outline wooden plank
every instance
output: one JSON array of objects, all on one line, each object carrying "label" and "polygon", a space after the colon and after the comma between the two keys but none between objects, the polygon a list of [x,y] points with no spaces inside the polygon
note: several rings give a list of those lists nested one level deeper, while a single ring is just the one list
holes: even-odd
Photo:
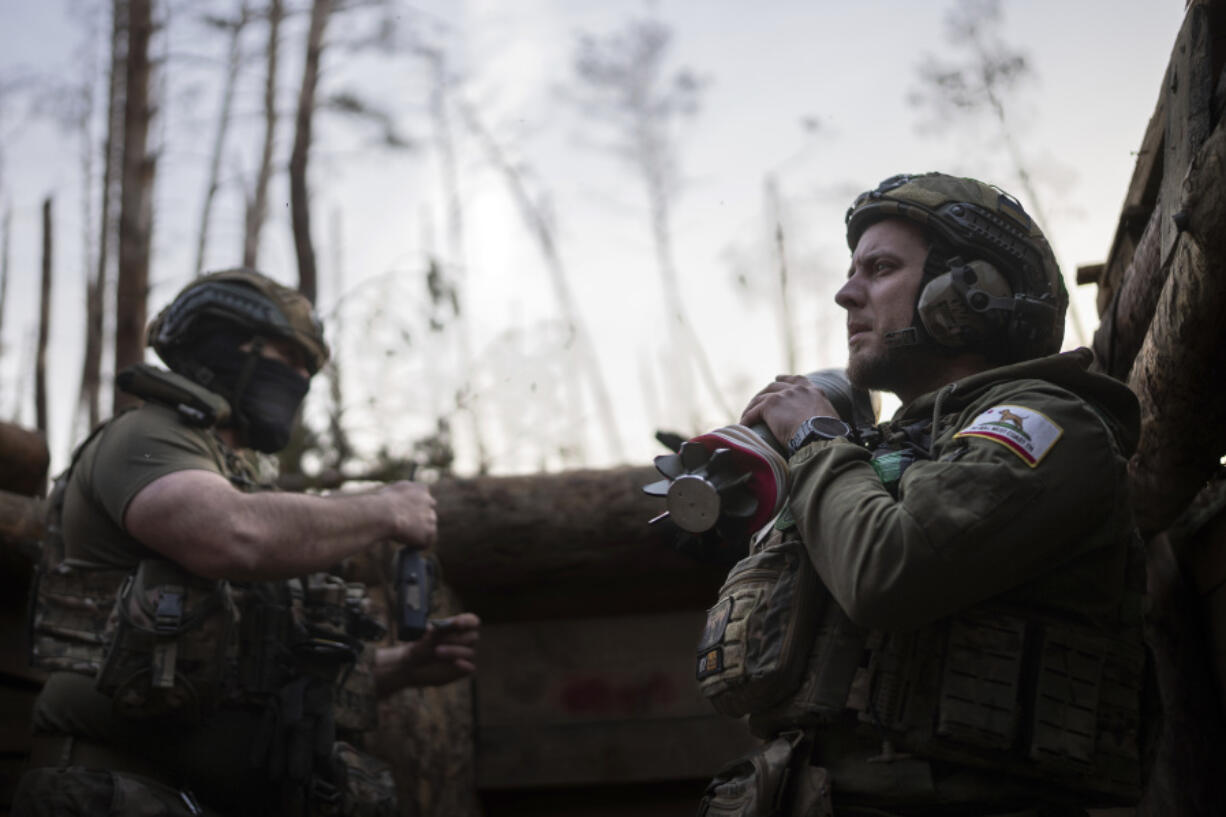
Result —
[{"label": "wooden plank", "polygon": [[1106,266],[1104,263],[1089,264],[1079,265],[1076,270],[1076,284],[1079,286],[1098,283],[1102,277]]},{"label": "wooden plank", "polygon": [[478,785],[491,788],[659,780],[709,776],[725,763],[757,744],[742,722],[718,716],[698,692],[693,676],[697,642],[706,616],[700,610],[658,615],[496,624],[484,628],[476,683]]}]

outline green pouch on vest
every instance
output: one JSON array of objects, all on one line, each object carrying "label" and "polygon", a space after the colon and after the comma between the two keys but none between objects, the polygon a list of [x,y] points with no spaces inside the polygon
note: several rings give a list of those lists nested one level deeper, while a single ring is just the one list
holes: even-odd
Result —
[{"label": "green pouch on vest", "polygon": [[706,626],[698,647],[696,675],[700,690],[718,711],[735,718],[773,705],[792,692],[799,684],[815,631],[819,581],[800,540],[774,531],[763,545],[733,567],[720,591],[717,603],[709,610]]},{"label": "green pouch on vest", "polygon": [[97,689],[112,697],[117,713],[134,719],[169,718],[182,723],[197,723],[209,714],[223,696],[225,679],[235,660],[237,614],[226,582],[199,579],[171,562],[158,559],[143,560],[121,588],[104,633],[107,655],[97,678]]}]

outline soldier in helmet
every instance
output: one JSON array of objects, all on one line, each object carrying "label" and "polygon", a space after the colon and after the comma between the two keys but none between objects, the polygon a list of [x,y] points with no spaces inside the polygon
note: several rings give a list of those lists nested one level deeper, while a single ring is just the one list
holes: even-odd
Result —
[{"label": "soldier in helmet", "polygon": [[[708,623],[699,675],[740,672],[739,699],[712,697],[718,708],[748,717],[764,748],[726,768],[709,786],[702,813],[813,815],[1082,815],[1088,806],[1135,803],[1139,790],[1139,701],[1144,662],[1139,615],[1143,576],[1128,500],[1126,463],[1140,433],[1138,401],[1122,384],[1089,371],[1089,349],[1060,353],[1067,295],[1048,242],[1017,201],[999,189],[971,179],[928,173],[894,176],[856,199],[846,218],[851,267],[834,300],[846,311],[850,380],[856,386],[895,393],[903,404],[890,422],[855,429],[839,418],[824,394],[806,377],[782,375],[752,398],[740,420],[746,427],[763,422],[786,447],[791,488],[785,510],[749,559],[762,559],[773,549],[798,559],[756,598],[783,597],[773,617],[751,612],[739,631],[727,622],[758,603],[734,588],[748,586],[751,572],[734,568]],[[767,689],[761,682],[773,672],[792,679]],[[809,585],[791,574],[816,573]]]},{"label": "soldier in helmet", "polygon": [[374,726],[376,698],[401,687],[450,683],[473,672],[479,622],[473,614],[456,615],[445,632],[431,625],[419,641],[376,647],[384,628],[369,615],[365,589],[323,571],[383,540],[416,549],[430,548],[436,537],[435,502],[423,485],[400,481],[367,493],[326,497],[268,491],[257,454],[283,449],[310,380],[329,357],[320,324],[305,297],[252,270],[217,272],[194,280],[150,323],[147,340],[171,370],[140,364],[118,375],[117,384],[145,402],[107,422],[79,447],[53,492],[32,625],[33,663],[52,671],[34,707],[35,753],[15,799],[14,814],[394,814],[394,787],[388,767],[362,751],[362,734]]}]

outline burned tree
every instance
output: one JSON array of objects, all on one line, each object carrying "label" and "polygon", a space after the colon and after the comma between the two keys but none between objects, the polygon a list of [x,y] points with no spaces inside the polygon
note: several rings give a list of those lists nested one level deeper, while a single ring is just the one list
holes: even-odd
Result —
[{"label": "burned tree", "polygon": [[242,255],[244,267],[254,268],[257,264],[261,234],[267,212],[268,188],[272,173],[272,155],[275,142],[275,134],[278,117],[276,107],[276,88],[279,60],[279,44],[280,24],[284,13],[282,0],[269,0],[267,11],[268,36],[266,50],[266,67],[263,104],[264,122],[264,132],[259,163],[255,182],[246,203]]},{"label": "burned tree", "polygon": [[[127,11],[127,47],[125,51],[125,93],[121,195],[119,226],[119,264],[116,297],[115,366],[118,370],[143,360],[152,223],[152,199],[156,157],[148,151],[149,129],[155,110],[150,93],[151,76],[150,43],[155,30],[152,0],[116,0],[116,14],[123,5]],[[134,402],[136,398],[116,389],[112,410],[118,410]]]},{"label": "burned tree", "polygon": [[542,199],[533,197],[526,183],[523,171],[510,160],[489,129],[484,126],[472,105],[461,101],[459,108],[465,123],[481,143],[489,160],[502,176],[524,221],[536,240],[545,261],[560,313],[568,331],[565,354],[574,360],[568,368],[573,379],[585,377],[589,383],[596,408],[601,420],[602,428],[615,452],[621,450],[621,441],[611,399],[590,334],[576,304],[570,284],[570,278],[558,248],[554,229]]},{"label": "burned tree", "polygon": [[299,290],[314,304],[317,296],[317,266],[310,225],[310,205],[307,181],[307,168],[312,139],[312,127],[316,104],[316,93],[324,44],[324,35],[327,22],[332,10],[332,0],[313,0],[306,46],[306,53],[295,121],[296,125],[292,152],[289,164],[292,224],[299,269]]},{"label": "burned tree", "polygon": [[217,118],[204,197],[201,210],[194,272],[198,276],[204,272],[204,261],[213,203],[220,184],[219,180],[221,160],[231,119],[236,87],[243,61],[241,43],[242,34],[252,15],[245,1],[232,19],[207,15],[203,20],[208,27],[228,33],[228,46],[221,92],[221,102]]},{"label": "burned tree", "polygon": [[607,124],[615,139],[614,154],[633,169],[643,184],[649,207],[651,236],[664,295],[669,337],[677,358],[676,371],[671,373],[677,386],[677,400],[693,412],[692,391],[686,385],[692,367],[696,367],[705,386],[724,416],[733,415],[683,303],[673,243],[672,218],[681,180],[677,146],[671,131],[683,120],[697,114],[706,80],[686,68],[665,77],[665,69],[673,33],[667,25],[655,19],[631,20],[623,29],[605,37],[581,36],[572,59],[577,84],[574,100],[583,112]]}]

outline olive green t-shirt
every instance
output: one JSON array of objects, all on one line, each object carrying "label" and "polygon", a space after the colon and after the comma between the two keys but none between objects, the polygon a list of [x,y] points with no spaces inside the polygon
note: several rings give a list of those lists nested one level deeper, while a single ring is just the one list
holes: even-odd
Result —
[{"label": "olive green t-shirt", "polygon": [[162,476],[185,470],[205,470],[225,476],[233,474],[241,480],[252,475],[250,463],[228,449],[212,430],[188,426],[173,409],[156,404],[145,404],[114,419],[84,450],[75,466],[64,500],[62,523],[66,557],[96,564],[118,567],[135,567],[139,560],[157,555],[129,535],[123,528],[124,515],[130,502],[144,488]]}]

